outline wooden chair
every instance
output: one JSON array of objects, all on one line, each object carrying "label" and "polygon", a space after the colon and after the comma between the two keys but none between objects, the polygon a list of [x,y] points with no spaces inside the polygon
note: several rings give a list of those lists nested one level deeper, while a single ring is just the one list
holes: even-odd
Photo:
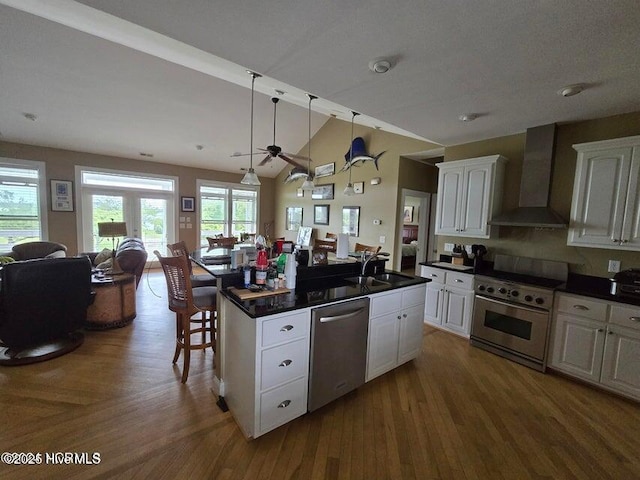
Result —
[{"label": "wooden chair", "polygon": [[[206,287],[192,288],[189,273],[189,260],[183,255],[163,258],[157,250],[153,252],[158,258],[163,270],[167,284],[168,300],[168,306],[170,310],[176,313],[176,348],[173,360],[174,365],[177,361],[182,350],[183,352],[183,361],[182,384],[187,381],[190,363],[190,355],[192,350],[204,350],[210,347],[215,350],[216,341],[215,332],[215,318],[217,289],[213,287]],[[203,321],[197,321],[197,327],[193,327],[191,317],[199,312],[203,314]],[[192,335],[201,333],[201,343],[192,343]],[[206,332],[210,334],[207,342],[206,338]],[[205,315],[209,312],[208,321]]]},{"label": "wooden chair", "polygon": [[168,244],[167,247],[173,256],[185,256],[188,260],[189,271],[192,287],[194,288],[207,286],[208,287],[214,287],[217,285],[217,281],[215,277],[209,273],[197,275],[193,274],[193,267],[185,241],[180,241],[173,244]]},{"label": "wooden chair", "polygon": [[330,240],[315,239],[314,242],[314,250],[325,250],[329,252],[336,252],[336,247],[337,249],[336,243],[338,242]]},{"label": "wooden chair", "polygon": [[379,252],[381,248],[381,246],[373,247],[375,246],[370,246],[358,243],[356,243],[355,246],[355,252],[365,252],[374,254]]},{"label": "wooden chair", "polygon": [[338,237],[337,234],[331,233],[326,233],[326,239],[330,239],[337,240]]},{"label": "wooden chair", "polygon": [[237,237],[206,237],[209,244],[209,249],[216,248],[233,248],[238,241]]}]

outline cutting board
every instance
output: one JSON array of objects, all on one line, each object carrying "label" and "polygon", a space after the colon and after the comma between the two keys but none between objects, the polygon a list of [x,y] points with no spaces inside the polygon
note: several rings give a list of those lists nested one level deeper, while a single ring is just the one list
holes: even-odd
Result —
[{"label": "cutting board", "polygon": [[292,290],[285,288],[280,288],[272,290],[265,290],[256,292],[252,292],[247,289],[241,289],[233,287],[229,287],[228,292],[236,296],[241,300],[248,300],[257,298],[266,297],[282,294],[290,293]]},{"label": "cutting board", "polygon": [[464,271],[468,271],[473,270],[473,267],[471,266],[455,265],[450,263],[442,262],[435,262],[431,264],[431,265],[440,267],[453,270]]}]

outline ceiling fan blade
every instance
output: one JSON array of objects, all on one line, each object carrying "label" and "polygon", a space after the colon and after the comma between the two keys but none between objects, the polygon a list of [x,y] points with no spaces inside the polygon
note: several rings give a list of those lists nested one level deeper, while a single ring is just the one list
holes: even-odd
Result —
[{"label": "ceiling fan blade", "polygon": [[[282,152],[286,155],[291,158],[305,161],[309,161],[310,160],[309,157],[295,154],[290,153],[286,152]],[[312,158],[311,161],[313,161]]]},{"label": "ceiling fan blade", "polygon": [[278,157],[279,157],[287,162],[292,165],[300,168],[304,169],[305,167],[296,162],[285,155],[283,154],[279,154]]},{"label": "ceiling fan blade", "polygon": [[271,155],[267,155],[258,165],[260,166],[264,166],[267,163],[271,161],[272,157]]}]

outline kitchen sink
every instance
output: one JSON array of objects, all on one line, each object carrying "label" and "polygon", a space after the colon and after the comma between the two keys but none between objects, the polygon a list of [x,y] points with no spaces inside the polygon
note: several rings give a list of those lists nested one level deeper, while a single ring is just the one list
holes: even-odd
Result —
[{"label": "kitchen sink", "polygon": [[395,273],[385,273],[379,274],[373,276],[374,279],[381,281],[393,283],[404,282],[404,281],[413,280],[413,277],[399,274]]},{"label": "kitchen sink", "polygon": [[390,282],[381,280],[370,276],[358,276],[352,277],[345,278],[345,281],[358,285],[371,287],[378,286],[390,286],[391,284]]}]

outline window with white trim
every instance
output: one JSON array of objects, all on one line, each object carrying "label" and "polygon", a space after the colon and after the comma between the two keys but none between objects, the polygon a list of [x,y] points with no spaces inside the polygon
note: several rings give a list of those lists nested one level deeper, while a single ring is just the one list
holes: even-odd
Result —
[{"label": "window with white trim", "polygon": [[14,245],[33,241],[47,240],[46,215],[46,194],[45,167],[43,162],[39,162],[4,158],[0,158],[0,251],[10,251]]},{"label": "window with white trim", "polygon": [[208,245],[206,237],[213,237],[217,235],[241,237],[242,233],[251,234],[257,233],[258,211],[258,189],[253,187],[247,187],[239,185],[228,185],[209,183],[199,181],[200,229],[200,245]]}]

